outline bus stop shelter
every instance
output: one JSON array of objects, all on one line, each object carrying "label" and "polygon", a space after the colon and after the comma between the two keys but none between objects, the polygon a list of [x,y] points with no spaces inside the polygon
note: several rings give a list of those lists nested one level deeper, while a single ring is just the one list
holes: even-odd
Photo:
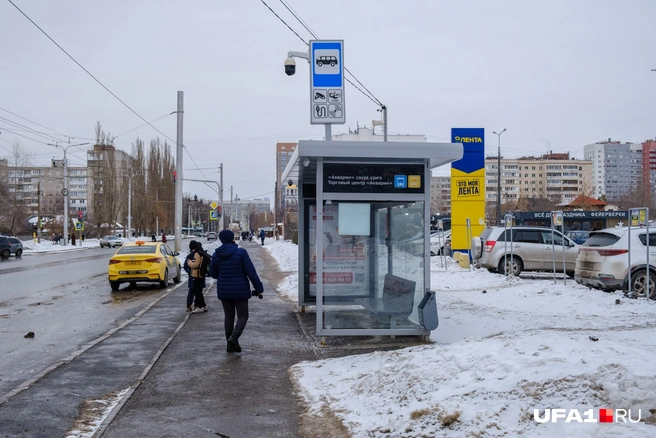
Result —
[{"label": "bus stop shelter", "polygon": [[299,252],[298,305],[303,306],[316,306],[316,334],[320,336],[429,335],[430,331],[420,324],[419,304],[430,287],[430,182],[432,169],[462,158],[463,146],[459,143],[300,141],[283,174],[282,182],[296,184],[298,188],[298,244]]}]

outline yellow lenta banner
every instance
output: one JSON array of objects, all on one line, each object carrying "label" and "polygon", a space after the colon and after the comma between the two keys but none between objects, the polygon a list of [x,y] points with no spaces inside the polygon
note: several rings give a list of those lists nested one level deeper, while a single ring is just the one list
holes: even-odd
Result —
[{"label": "yellow lenta banner", "polygon": [[451,216],[452,238],[452,248],[455,250],[465,250],[469,248],[470,244],[467,234],[466,222],[469,217],[471,228],[471,237],[479,236],[485,226],[485,168],[468,173],[451,168]]}]

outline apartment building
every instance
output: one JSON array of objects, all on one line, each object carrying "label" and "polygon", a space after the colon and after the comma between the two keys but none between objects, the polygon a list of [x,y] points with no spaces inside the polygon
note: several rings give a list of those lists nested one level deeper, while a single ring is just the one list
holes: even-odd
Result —
[{"label": "apartment building", "polygon": [[[576,198],[580,193],[589,194],[593,191],[592,178],[592,161],[571,159],[569,153],[557,154],[552,153],[536,157],[531,156],[514,159],[501,159],[501,203],[515,202],[522,198],[547,198],[560,202],[564,202]],[[497,204],[497,199],[499,170],[497,157],[487,157],[485,161],[486,173],[486,202]]]},{"label": "apartment building", "polygon": [[[6,166],[6,159],[0,166],[5,167],[6,180],[9,196],[19,202],[32,214],[38,214],[40,201],[41,215],[63,215],[64,199],[62,192],[64,185],[64,161],[52,159],[51,166],[38,166],[10,167]],[[88,206],[87,187],[87,167],[67,167],[68,182],[69,213],[76,216],[79,211],[85,214]],[[41,197],[39,200],[39,188]]]},{"label": "apartment building", "polygon": [[597,198],[604,196],[609,200],[615,201],[627,195],[641,184],[643,176],[643,149],[642,144],[615,141],[609,140],[584,146],[584,159],[592,162],[593,180],[593,190],[592,197]]},{"label": "apartment building", "polygon": [[656,140],[648,140],[642,143],[642,181],[647,183],[642,185],[645,195],[652,196],[656,191]]},{"label": "apartment building", "polygon": [[[296,148],[297,143],[284,143],[280,142],[276,144],[276,172],[277,190],[275,202],[279,212],[288,211],[290,205],[298,205],[298,190],[290,191],[286,182],[281,181],[282,175],[287,165],[290,161],[292,155]],[[293,188],[296,188],[295,183]]]},{"label": "apartment building", "polygon": [[450,215],[451,211],[451,176],[435,176],[431,178],[431,204],[430,209],[431,215]]}]

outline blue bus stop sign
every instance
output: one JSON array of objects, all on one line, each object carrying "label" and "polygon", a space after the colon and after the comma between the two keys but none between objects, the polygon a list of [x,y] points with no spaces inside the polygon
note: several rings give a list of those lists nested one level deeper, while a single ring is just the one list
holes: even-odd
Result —
[{"label": "blue bus stop sign", "polygon": [[311,124],[345,124],[344,89],[343,41],[339,40],[332,41],[320,40],[310,40],[310,78]]}]

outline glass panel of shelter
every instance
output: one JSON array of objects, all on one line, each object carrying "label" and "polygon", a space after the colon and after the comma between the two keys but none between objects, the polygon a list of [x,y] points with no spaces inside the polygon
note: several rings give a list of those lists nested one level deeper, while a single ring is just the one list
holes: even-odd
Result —
[{"label": "glass panel of shelter", "polygon": [[[334,201],[324,206],[323,227],[323,275],[322,328],[327,329],[361,329],[420,328],[417,309],[424,292],[424,202],[356,202]],[[316,296],[316,207],[310,206],[309,227],[310,295]]]}]

